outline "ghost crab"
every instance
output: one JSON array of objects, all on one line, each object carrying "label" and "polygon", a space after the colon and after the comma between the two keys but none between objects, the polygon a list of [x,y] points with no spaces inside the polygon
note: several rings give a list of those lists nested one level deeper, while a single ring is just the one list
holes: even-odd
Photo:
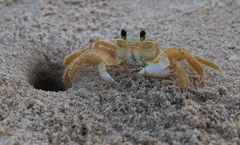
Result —
[{"label": "ghost crab", "polygon": [[102,79],[108,81],[115,81],[107,71],[106,66],[125,64],[133,65],[137,65],[146,66],[139,72],[140,74],[164,77],[168,75],[170,70],[175,70],[180,81],[181,88],[185,90],[188,89],[189,83],[187,75],[185,71],[180,62],[187,61],[191,67],[200,77],[200,81],[203,81],[204,77],[204,71],[201,65],[205,65],[212,68],[217,71],[223,70],[216,64],[208,60],[198,56],[191,54],[189,50],[185,48],[169,48],[161,53],[159,49],[158,42],[155,40],[149,40],[145,39],[146,35],[146,31],[140,31],[140,40],[135,40],[127,39],[127,34],[126,30],[121,30],[121,37],[114,40],[114,42],[98,41],[93,44],[89,47],[84,49],[81,49],[67,56],[64,61],[65,72],[63,77],[64,83],[66,87],[70,87],[77,73],[80,68],[81,64],[91,64],[98,65],[98,70]]}]

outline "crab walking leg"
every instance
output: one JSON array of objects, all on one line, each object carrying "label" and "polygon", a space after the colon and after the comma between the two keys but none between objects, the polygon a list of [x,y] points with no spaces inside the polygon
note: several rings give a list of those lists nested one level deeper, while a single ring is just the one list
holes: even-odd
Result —
[{"label": "crab walking leg", "polygon": [[[66,68],[70,63],[74,61],[74,59],[78,58],[81,54],[87,51],[91,51],[93,49],[97,49],[102,50],[109,53],[112,56],[114,56],[114,53],[117,47],[114,45],[108,42],[104,41],[97,41],[94,45],[94,46],[87,48],[82,49],[75,52],[66,57],[64,61],[64,67]],[[104,46],[104,48],[100,47],[103,46]]]},{"label": "crab walking leg", "polygon": [[[115,54],[115,50],[118,48],[116,46],[108,42],[104,41],[97,41],[95,44],[95,48],[97,49],[101,49],[107,52],[113,57]],[[102,46],[104,47],[101,47]]]},{"label": "crab walking leg", "polygon": [[98,66],[98,68],[101,78],[106,81],[110,81],[115,82],[113,78],[111,76],[107,71],[106,66],[104,63],[100,63]]},{"label": "crab walking leg", "polygon": [[187,90],[188,86],[188,81],[189,83],[187,75],[185,71],[181,65],[176,63],[173,64],[175,71],[176,69],[177,75],[179,78],[181,86],[183,90]]},{"label": "crab walking leg", "polygon": [[158,54],[160,55],[156,57],[153,61],[154,62],[149,62],[147,66],[140,71],[139,74],[152,75],[152,76],[165,77],[169,74],[169,67],[170,63],[168,58],[167,56],[163,54]]},{"label": "crab walking leg", "polygon": [[77,58],[83,53],[87,51],[85,50],[89,50],[87,49],[83,49],[79,50],[69,55],[64,59],[64,63],[63,63],[65,68],[72,62]]},{"label": "crab walking leg", "polygon": [[[86,64],[96,64],[100,63],[100,59],[93,56],[85,55],[83,55],[76,59],[69,65],[67,67],[65,70],[63,77],[64,83],[66,87],[72,86],[71,85],[72,81],[75,76],[81,65],[81,64],[85,63]],[[71,70],[71,75],[70,73]]]},{"label": "crab walking leg", "polygon": [[63,77],[63,81],[66,88],[69,88],[71,85],[71,81],[68,76],[67,73],[68,75],[69,68],[68,66],[64,72]]},{"label": "crab walking leg", "polygon": [[198,61],[196,61],[193,57],[189,57],[188,56],[187,61],[192,68],[200,77],[200,82],[202,82],[204,78],[204,72],[201,66]]},{"label": "crab walking leg", "polygon": [[[82,63],[83,64],[98,64],[102,62],[107,65],[112,65],[114,62],[114,58],[109,54],[108,53],[101,50],[97,50],[93,51],[87,52],[85,54],[81,55],[76,59],[72,62],[66,70],[67,71],[65,75],[67,75],[68,79],[65,80],[70,80],[71,83],[73,79],[74,79]],[[67,81],[66,82],[67,84]]]},{"label": "crab walking leg", "polygon": [[203,58],[196,56],[193,57],[199,62],[212,68],[218,71],[222,71],[222,70],[218,65]]}]

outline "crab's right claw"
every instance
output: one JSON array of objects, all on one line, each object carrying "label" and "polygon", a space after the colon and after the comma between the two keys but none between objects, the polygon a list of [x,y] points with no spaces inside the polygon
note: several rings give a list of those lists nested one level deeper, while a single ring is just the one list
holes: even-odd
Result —
[{"label": "crab's right claw", "polygon": [[139,74],[154,76],[161,77],[165,77],[169,75],[169,67],[170,63],[168,57],[166,55],[160,54],[162,55],[157,56],[155,60],[153,62],[149,62],[147,66],[140,71]]}]

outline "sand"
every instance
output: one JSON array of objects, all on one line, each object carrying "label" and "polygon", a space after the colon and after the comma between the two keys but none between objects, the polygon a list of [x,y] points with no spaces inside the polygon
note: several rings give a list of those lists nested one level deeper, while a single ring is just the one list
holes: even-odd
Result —
[{"label": "sand", "polygon": [[[105,144],[126,144],[133,145],[140,144],[144,145],[163,144],[240,144],[240,24],[240,0],[220,0],[204,1],[190,0],[151,0],[147,2],[143,0],[123,0],[119,1],[109,0],[43,0],[39,1],[29,0],[0,0],[0,144]],[[168,47],[182,47],[189,48],[192,53],[206,58],[218,64],[224,69],[223,74],[204,67],[206,76],[204,83],[198,84],[199,77],[192,71],[187,63],[183,63],[189,76],[191,87],[188,91],[182,91],[179,86],[179,80],[174,72],[166,78],[147,77],[136,74],[142,67],[122,65],[108,68],[110,73],[118,83],[112,84],[103,81],[99,76],[96,66],[85,65],[80,70],[71,88],[65,89],[62,83],[63,67],[62,63],[65,56],[79,49],[87,47],[90,43],[100,39],[111,40],[119,36],[119,31],[123,28],[127,30],[129,37],[138,37],[140,30],[144,29],[147,33],[147,38],[153,38],[159,41],[162,52]]]}]

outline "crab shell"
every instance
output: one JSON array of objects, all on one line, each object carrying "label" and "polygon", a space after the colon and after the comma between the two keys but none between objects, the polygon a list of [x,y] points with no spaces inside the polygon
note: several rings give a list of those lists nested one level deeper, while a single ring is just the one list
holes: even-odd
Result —
[{"label": "crab shell", "polygon": [[115,57],[119,64],[120,63],[125,63],[131,65],[140,65],[145,66],[146,64],[154,59],[160,53],[159,46],[157,41],[152,41],[148,40],[140,41],[126,40],[119,38],[120,39],[115,39],[114,41],[117,47],[116,51],[115,52]]}]

